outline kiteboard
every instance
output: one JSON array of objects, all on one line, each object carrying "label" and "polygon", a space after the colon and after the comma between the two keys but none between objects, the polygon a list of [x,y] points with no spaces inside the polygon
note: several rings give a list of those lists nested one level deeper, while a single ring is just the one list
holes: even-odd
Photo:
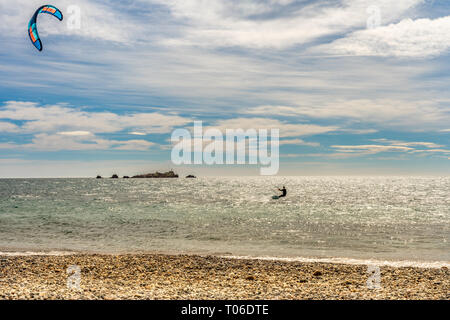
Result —
[{"label": "kiteboard", "polygon": [[280,197],[275,195],[275,196],[272,197],[272,199],[276,200],[280,198]]}]

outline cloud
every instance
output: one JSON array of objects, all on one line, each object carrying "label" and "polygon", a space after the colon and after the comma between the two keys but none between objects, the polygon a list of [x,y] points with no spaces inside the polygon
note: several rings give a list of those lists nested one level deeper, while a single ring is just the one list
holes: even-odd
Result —
[{"label": "cloud", "polygon": [[312,124],[294,124],[273,119],[261,118],[233,118],[235,119],[221,120],[217,121],[211,128],[215,128],[224,132],[228,129],[241,129],[245,130],[250,129],[280,129],[280,137],[292,137],[305,136],[328,133],[338,130],[339,128],[335,126],[324,126]]},{"label": "cloud", "polygon": [[37,150],[53,151],[68,150],[105,150],[111,147],[112,142],[105,139],[100,139],[94,136],[90,137],[84,136],[72,136],[66,137],[56,134],[52,135],[52,134],[41,133],[35,135],[32,140],[33,143],[17,146],[24,149]]},{"label": "cloud", "polygon": [[[0,0],[5,3],[2,17],[12,20],[2,24],[4,35],[10,35],[14,38],[3,51],[7,59],[0,61],[0,70],[4,75],[0,80],[0,86],[7,88],[18,88],[34,94],[39,90],[27,86],[40,86],[61,96],[100,101],[107,107],[108,102],[120,105],[142,105],[150,103],[181,109],[188,105],[197,111],[216,110],[223,112],[237,112],[245,107],[264,104],[296,103],[310,99],[328,101],[337,97],[354,98],[356,94],[366,97],[382,90],[390,96],[408,88],[408,83],[419,76],[418,72],[429,72],[429,66],[387,66],[377,62],[333,61],[305,54],[305,47],[297,48],[296,44],[314,45],[342,36],[353,30],[365,28],[368,15],[366,9],[374,1],[228,1],[222,0],[200,1],[127,1],[123,3],[107,1],[76,1],[82,10],[82,28],[73,35],[67,31],[66,21],[61,23],[43,15],[40,25],[42,36],[47,32],[58,35],[57,46],[48,41],[50,49],[37,57],[22,30],[34,8],[40,3],[36,0],[19,0],[11,11],[5,0]],[[383,23],[396,20],[404,15],[420,1],[376,1],[383,12]],[[264,50],[220,50],[224,46],[228,46],[227,42],[245,48],[261,48]],[[63,0],[55,4],[65,12],[71,0]],[[171,41],[183,43],[183,48],[165,45]],[[232,33],[231,37],[213,35],[221,32]],[[311,29],[323,30],[314,36]],[[249,33],[248,41],[239,34]],[[195,34],[207,34],[206,39]],[[9,49],[10,43],[15,43],[16,47]],[[97,41],[96,35],[105,41]],[[7,96],[11,99],[24,98]],[[264,25],[272,31],[264,30]]]},{"label": "cloud", "polygon": [[[422,100],[413,101],[393,99],[379,99],[355,99],[331,101],[314,105],[284,106],[261,106],[250,109],[247,113],[252,114],[257,114],[291,116],[300,116],[318,119],[356,119],[359,123],[374,124],[384,127],[394,127],[397,129],[406,129],[411,130],[411,126],[414,126],[414,130],[430,130],[435,131],[446,125],[450,120],[450,112],[448,108],[441,106],[439,101],[420,101]],[[360,133],[371,133],[366,130],[376,131],[378,129],[365,129]],[[351,133],[351,129],[342,129]],[[358,133],[358,129],[354,129],[354,133]]]},{"label": "cloud", "polygon": [[391,145],[400,146],[420,146],[430,148],[438,148],[443,147],[443,145],[435,144],[437,143],[427,142],[407,142],[396,140],[383,139],[385,138],[381,139],[373,139],[372,141],[384,143],[387,143]]},{"label": "cloud", "polygon": [[353,134],[363,135],[367,134],[376,133],[379,131],[375,129],[340,129],[342,130],[338,130],[341,132]]},{"label": "cloud", "polygon": [[288,116],[297,115],[299,114],[297,108],[288,106],[280,106],[262,105],[264,106],[260,106],[252,108],[246,111],[247,114],[266,115],[273,115]]},{"label": "cloud", "polygon": [[190,120],[174,115],[166,115],[159,113],[133,113],[120,115],[112,112],[89,112],[81,109],[69,107],[65,104],[41,106],[33,102],[24,102],[8,101],[0,109],[0,119],[21,122],[20,126],[4,120],[0,122],[0,132],[12,132],[20,134],[33,134],[32,142],[23,144],[9,143],[0,143],[0,149],[21,149],[54,151],[63,150],[131,150],[146,151],[156,143],[145,140],[119,140],[100,138],[98,134],[122,133],[127,130],[132,129],[138,130],[144,134],[163,134],[171,132],[175,126],[186,125]]},{"label": "cloud", "polygon": [[10,101],[5,103],[3,107],[0,107],[0,119],[7,119],[25,122],[19,128],[21,133],[40,133],[44,132],[49,133],[62,132],[66,135],[76,135],[82,133],[109,133],[120,132],[129,129],[133,129],[147,134],[154,133],[167,133],[172,131],[175,126],[184,125],[192,121],[176,115],[166,115],[159,113],[133,113],[122,115],[110,112],[90,112],[77,108],[71,108],[64,104],[41,106],[33,102],[24,102]]},{"label": "cloud", "polygon": [[307,146],[316,147],[320,146],[320,143],[312,142],[307,142],[301,139],[292,139],[288,140],[283,140],[279,142],[279,145],[298,145]]},{"label": "cloud", "polygon": [[[109,6],[95,1],[83,0],[78,0],[75,2],[71,0],[59,0],[54,3],[62,12],[65,18],[61,23],[52,17],[43,14],[39,16],[39,32],[42,38],[48,35],[64,35],[70,37],[78,36],[84,38],[95,40],[111,41],[121,43],[128,43],[134,39],[136,33],[143,32],[143,25],[137,24],[135,19],[129,15],[125,14],[122,6],[115,3]],[[22,35],[24,27],[28,25],[29,20],[37,8],[43,5],[41,0],[15,0],[13,6],[9,0],[0,0],[0,20],[3,22],[0,25],[0,31],[4,35]],[[74,13],[69,13],[67,9],[75,4],[80,10],[80,20],[81,24],[79,29],[68,28],[71,18]]]},{"label": "cloud", "polygon": [[412,152],[417,153],[441,153],[450,154],[450,150],[448,149],[430,149],[426,150],[415,150]]},{"label": "cloud", "polygon": [[1,122],[0,120],[0,132],[4,132],[11,133],[17,132],[19,131],[19,127],[16,125],[12,123],[6,122]]},{"label": "cloud", "polygon": [[143,136],[148,135],[144,132],[129,132],[130,135],[134,135]]},{"label": "cloud", "polygon": [[344,145],[332,145],[329,147],[331,152],[326,153],[324,152],[320,153],[292,154],[283,155],[283,157],[291,158],[300,157],[308,157],[332,159],[344,159],[355,158],[386,153],[396,154],[400,155],[395,157],[378,156],[373,159],[380,160],[406,160],[406,155],[430,155],[436,157],[447,157],[447,154],[450,154],[450,150],[446,149],[432,149],[443,146],[430,142],[408,142],[397,140],[383,139],[372,139],[371,141],[377,142],[381,144]]},{"label": "cloud", "polygon": [[387,152],[400,152],[413,154],[418,153],[443,153],[445,154],[450,153],[450,150],[442,149],[436,149],[444,146],[430,142],[408,142],[386,139],[382,139],[373,139],[373,141],[385,144],[382,145],[375,144],[365,145],[332,145],[331,148],[339,150],[337,151],[339,152],[330,154],[336,157],[351,157],[375,154]]},{"label": "cloud", "polygon": [[43,133],[41,134],[37,134],[32,138],[32,142],[24,144],[8,143],[0,144],[0,149],[16,149],[40,151],[60,151],[64,150],[75,151],[104,150],[117,150],[140,151],[145,151],[156,144],[145,140],[111,140],[97,137],[93,135],[89,136],[75,135],[64,136],[57,134],[52,135],[50,134]]},{"label": "cloud", "polygon": [[72,136],[87,136],[92,135],[92,133],[87,131],[71,131],[67,132],[58,132],[59,135]]},{"label": "cloud", "polygon": [[155,143],[144,140],[128,140],[126,141],[116,141],[112,142],[116,145],[114,148],[116,150],[137,150],[144,151],[155,145]]},{"label": "cloud", "polygon": [[362,151],[365,153],[369,154],[373,154],[382,152],[399,151],[409,151],[413,150],[412,148],[408,147],[400,146],[378,145],[333,145],[332,148],[338,149],[342,151],[343,152],[347,152],[351,153],[354,152],[358,152],[358,153]]},{"label": "cloud", "polygon": [[450,47],[450,16],[434,19],[419,19],[415,20],[409,19],[405,19],[398,23],[376,28],[356,31],[345,37],[336,40],[329,44],[321,45],[312,50],[316,52],[326,52],[333,55],[345,55],[395,57],[422,58],[432,57],[447,53]]},{"label": "cloud", "polygon": [[[395,59],[410,50],[409,45],[423,33],[427,39],[417,45],[417,55],[429,54],[430,50],[445,54],[448,41],[431,44],[446,35],[436,35],[437,25],[446,28],[446,18],[417,19],[413,10],[422,1],[324,0],[313,1],[305,0],[212,0],[208,1],[180,0],[134,0],[123,2],[88,0],[58,0],[54,3],[64,11],[66,20],[61,23],[49,16],[40,16],[39,29],[48,50],[39,54],[31,46],[24,30],[32,11],[42,3],[37,0],[17,0],[12,8],[10,1],[0,0],[0,29],[7,45],[0,49],[0,95],[6,100],[22,100],[35,97],[44,103],[10,101],[0,106],[0,131],[2,147],[51,150],[144,150],[152,147],[146,136],[152,134],[167,134],[177,127],[186,125],[192,120],[178,114],[192,113],[197,118],[205,118],[210,126],[258,128],[279,128],[286,144],[316,146],[300,138],[318,134],[372,134],[386,129],[390,132],[439,131],[448,132],[450,117],[448,91],[447,59],[413,60]],[[353,51],[353,45],[370,45],[370,32],[374,32],[392,60],[361,56],[354,52],[340,55],[328,50],[340,41],[355,40],[346,48]],[[330,137],[329,141],[321,140],[324,150],[325,144],[342,145],[388,145],[388,142],[359,142],[364,137],[352,137],[350,141],[344,135]],[[81,30],[67,30],[67,6],[78,4],[83,12]],[[375,4],[380,7],[383,27],[367,31],[367,7]],[[436,142],[436,146],[395,144],[415,150],[448,150]],[[438,6],[427,13],[428,7],[421,7],[420,17],[434,15],[442,7]],[[56,101],[68,101],[75,104],[89,103],[97,108],[73,107]],[[365,151],[356,149],[352,152],[332,148],[341,157]],[[313,52],[307,49],[328,43],[329,47]],[[383,28],[393,34],[376,34]],[[150,106],[157,112],[141,111]]]},{"label": "cloud", "polygon": [[[220,47],[237,46],[251,48],[270,48],[281,49],[296,45],[311,42],[319,38],[334,35],[339,35],[357,28],[362,28],[366,26],[368,15],[366,11],[369,6],[373,5],[373,1],[367,0],[319,1],[312,2],[276,1],[240,1],[218,0],[201,1],[193,0],[162,0],[158,2],[169,7],[174,17],[186,24],[182,37],[171,39],[165,42],[174,45],[191,45],[211,47]],[[423,0],[404,0],[400,1],[380,0],[376,3],[384,13],[383,20],[387,23],[399,18],[408,10],[419,4]]]},{"label": "cloud", "polygon": [[[144,140],[117,141],[99,138],[97,134],[123,133],[127,130],[131,135],[162,134],[170,133],[176,127],[188,124],[191,120],[175,115],[166,115],[158,113],[137,113],[120,115],[112,112],[90,112],[77,108],[72,108],[64,104],[43,106],[33,102],[24,102],[8,101],[0,110],[0,119],[5,119],[22,122],[19,126],[6,122],[1,122],[0,129],[9,130],[16,130],[23,134],[33,134],[32,143],[19,145],[8,143],[1,146],[5,148],[25,148],[43,150],[105,150],[109,149],[122,150],[146,150],[154,144]],[[216,120],[213,127],[226,132],[227,129],[280,129],[280,137],[296,137],[327,133],[338,130],[337,126],[325,126],[301,123],[297,124],[266,118],[234,118],[226,120]],[[300,139],[294,139],[283,143],[314,146],[319,144],[306,142]]]}]

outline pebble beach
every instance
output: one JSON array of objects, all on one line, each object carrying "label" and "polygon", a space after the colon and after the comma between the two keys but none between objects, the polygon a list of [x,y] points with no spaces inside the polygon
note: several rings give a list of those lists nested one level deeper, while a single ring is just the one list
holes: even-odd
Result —
[{"label": "pebble beach", "polygon": [[[448,268],[426,268],[381,266],[379,288],[369,288],[367,284],[369,277],[367,265],[357,265],[236,259],[208,256],[145,254],[109,255],[83,254],[53,256],[49,255],[23,256],[0,256],[0,300],[35,299],[59,300],[66,299],[100,300],[117,299],[185,299],[189,300],[200,299],[267,299],[271,300],[300,299],[342,299],[349,300],[372,299],[450,299],[450,272]],[[79,270],[79,282],[74,281],[74,271]]]}]

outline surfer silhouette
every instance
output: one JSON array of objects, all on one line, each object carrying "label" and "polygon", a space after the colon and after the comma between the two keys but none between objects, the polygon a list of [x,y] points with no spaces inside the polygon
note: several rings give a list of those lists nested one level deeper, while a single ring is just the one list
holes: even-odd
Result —
[{"label": "surfer silhouette", "polygon": [[282,192],[282,195],[279,196],[279,198],[284,197],[286,197],[287,193],[287,191],[285,187],[284,185],[282,189],[277,189]]}]

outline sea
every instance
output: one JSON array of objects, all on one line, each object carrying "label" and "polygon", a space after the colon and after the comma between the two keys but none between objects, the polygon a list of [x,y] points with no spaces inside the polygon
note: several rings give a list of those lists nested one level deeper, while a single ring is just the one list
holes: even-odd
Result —
[{"label": "sea", "polygon": [[[0,255],[92,253],[118,254],[133,253],[197,254],[256,259],[274,259],[290,261],[353,263],[375,263],[383,265],[433,267],[450,266],[450,177],[207,177],[195,179],[0,179]],[[287,197],[276,200],[271,199],[283,185],[287,187]]]}]

